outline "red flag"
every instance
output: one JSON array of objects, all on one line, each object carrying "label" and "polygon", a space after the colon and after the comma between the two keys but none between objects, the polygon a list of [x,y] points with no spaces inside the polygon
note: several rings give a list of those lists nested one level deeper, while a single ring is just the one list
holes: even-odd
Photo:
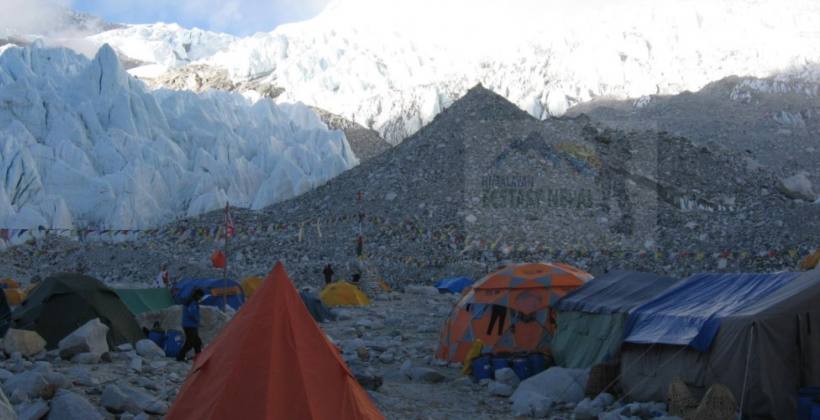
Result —
[{"label": "red flag", "polygon": [[211,258],[212,264],[214,268],[226,268],[226,258],[224,253],[220,250],[216,250],[212,253]]},{"label": "red flag", "polygon": [[225,212],[226,237],[227,238],[233,237],[235,232],[234,225],[232,218],[229,211],[229,204],[226,203]]}]

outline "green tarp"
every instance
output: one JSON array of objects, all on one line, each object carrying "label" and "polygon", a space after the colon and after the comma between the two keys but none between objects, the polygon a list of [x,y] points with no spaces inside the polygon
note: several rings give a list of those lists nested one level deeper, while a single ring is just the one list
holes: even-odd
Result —
[{"label": "green tarp", "polygon": [[568,368],[587,368],[599,363],[609,360],[619,351],[622,341],[624,327],[626,320],[626,314],[593,314],[581,312],[571,311],[559,313],[556,320],[557,328],[551,344],[551,350],[557,365]]},{"label": "green tarp", "polygon": [[115,292],[125,304],[131,313],[138,315],[145,312],[155,311],[163,309],[174,305],[170,290],[166,288],[149,288],[145,289],[114,289]]}]

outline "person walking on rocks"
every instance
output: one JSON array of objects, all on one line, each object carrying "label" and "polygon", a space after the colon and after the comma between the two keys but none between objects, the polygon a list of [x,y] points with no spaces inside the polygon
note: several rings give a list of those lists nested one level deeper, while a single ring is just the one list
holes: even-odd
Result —
[{"label": "person walking on rocks", "polygon": [[332,283],[332,277],[334,273],[331,264],[328,263],[324,268],[323,273],[326,285]]},{"label": "person walking on rocks", "polygon": [[165,288],[169,287],[170,283],[169,274],[167,268],[167,264],[163,263],[160,268],[160,271],[155,279],[154,288]]},{"label": "person walking on rocks", "polygon": [[183,307],[182,318],[182,325],[185,336],[185,341],[179,353],[176,358],[177,361],[184,361],[189,350],[194,349],[197,355],[202,351],[202,343],[198,331],[200,323],[200,314],[199,301],[204,295],[203,290],[198,288],[193,291],[191,296]]}]

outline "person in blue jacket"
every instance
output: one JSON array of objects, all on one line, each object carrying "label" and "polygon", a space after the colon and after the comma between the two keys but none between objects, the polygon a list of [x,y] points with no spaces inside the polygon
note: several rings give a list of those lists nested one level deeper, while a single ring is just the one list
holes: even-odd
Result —
[{"label": "person in blue jacket", "polygon": [[182,315],[182,325],[185,336],[185,341],[180,351],[176,357],[177,361],[184,361],[187,354],[191,349],[195,349],[195,354],[199,354],[202,349],[202,342],[199,336],[198,331],[200,323],[200,313],[199,302],[205,294],[201,289],[195,289],[186,303],[183,308]]}]

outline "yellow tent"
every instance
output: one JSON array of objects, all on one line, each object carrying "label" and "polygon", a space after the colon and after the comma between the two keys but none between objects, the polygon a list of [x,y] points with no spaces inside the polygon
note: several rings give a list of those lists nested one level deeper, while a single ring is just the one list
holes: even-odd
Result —
[{"label": "yellow tent", "polygon": [[820,247],[813,252],[813,253],[808,255],[801,260],[800,265],[800,270],[810,270],[816,267],[820,261]]},{"label": "yellow tent", "polygon": [[327,285],[321,292],[320,297],[323,303],[328,306],[360,306],[369,305],[369,300],[365,294],[356,286],[350,283],[342,281]]},{"label": "yellow tent", "polygon": [[27,295],[22,289],[18,288],[4,288],[3,291],[6,297],[8,304],[14,306],[21,304],[25,299]]},{"label": "yellow tent", "polygon": [[27,295],[25,291],[21,289],[19,283],[12,279],[8,278],[0,280],[0,288],[2,288],[6,297],[8,304],[13,306],[18,305],[25,299]]},{"label": "yellow tent", "polygon": [[257,276],[250,276],[252,277],[247,277],[241,281],[241,286],[243,290],[246,299],[250,298],[254,293],[262,284],[264,278]]}]

